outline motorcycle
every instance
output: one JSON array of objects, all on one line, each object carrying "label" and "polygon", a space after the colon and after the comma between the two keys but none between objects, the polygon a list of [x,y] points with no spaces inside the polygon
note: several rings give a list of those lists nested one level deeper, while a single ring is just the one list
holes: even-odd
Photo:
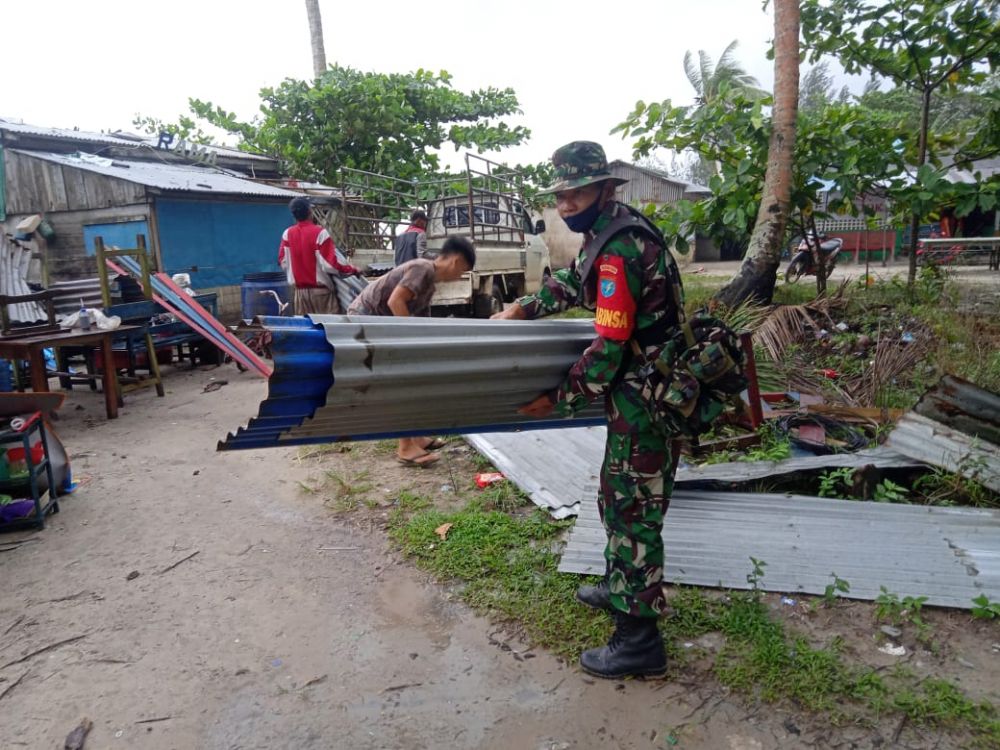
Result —
[{"label": "motorcycle", "polygon": [[[804,237],[798,245],[785,273],[785,279],[787,283],[796,283],[803,275],[816,275],[817,269],[812,250]],[[839,253],[843,245],[843,239],[837,238],[826,240],[823,234],[818,238],[819,244],[819,253],[825,265],[825,276],[829,277],[836,264]]]}]

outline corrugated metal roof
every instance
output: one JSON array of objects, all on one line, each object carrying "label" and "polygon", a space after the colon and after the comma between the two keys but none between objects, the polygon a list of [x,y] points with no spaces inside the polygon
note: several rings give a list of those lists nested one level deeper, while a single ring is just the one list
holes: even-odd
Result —
[{"label": "corrugated metal roof", "polygon": [[888,438],[887,444],[900,453],[922,461],[974,479],[996,492],[1000,492],[1000,396],[954,376],[946,375],[941,381],[926,392],[911,412],[904,415]]},{"label": "corrugated metal roof", "polygon": [[[159,140],[158,137],[120,132],[121,133],[102,133],[72,129],[47,127],[15,122],[0,118],[0,131],[71,141],[81,141],[135,148],[140,145],[154,150]],[[238,149],[225,146],[199,144],[197,148],[212,151],[222,156],[261,162],[275,162],[272,157],[245,152]]]},{"label": "corrugated metal roof", "polygon": [[[311,323],[305,319],[265,318],[263,324],[275,338],[275,372],[271,380],[282,385],[261,404],[259,416],[220,444],[220,449],[250,448],[417,435],[546,428],[603,423],[603,409],[597,403],[572,420],[553,418],[534,421],[515,412],[546,389],[556,387],[595,336],[591,320],[517,321],[351,316],[311,316]],[[308,397],[294,391],[301,367],[309,371]],[[315,392],[327,383],[322,398]],[[319,362],[328,362],[325,374]]]},{"label": "corrugated metal roof", "polygon": [[57,154],[53,153],[11,149],[11,151],[30,157],[163,190],[218,194],[223,195],[228,194],[291,198],[302,194],[297,192],[260,183],[208,167],[170,163],[163,163],[122,159],[107,159],[90,155]]},{"label": "corrugated metal roof", "polygon": [[[969,609],[973,598],[985,593],[993,601],[1000,599],[1000,510],[913,506],[784,495],[675,491],[664,524],[666,582],[736,589],[748,589],[746,578],[751,569],[750,556],[767,563],[761,587],[769,591],[821,594],[832,581],[831,572],[850,583],[850,598],[873,600],[880,594],[880,585],[900,596],[926,596],[928,604]],[[560,572],[603,575],[605,536],[594,500],[584,503],[561,559]]]},{"label": "corrugated metal roof", "polygon": [[[604,453],[606,430],[603,426],[517,433],[488,433],[466,436],[467,440],[532,499],[535,504],[546,509],[557,519],[578,514],[580,501],[593,498]],[[908,467],[921,464],[881,446],[849,454],[797,456],[780,462],[735,462],[698,466],[681,464],[675,478],[675,486],[691,485],[743,483],[774,476],[846,466],[862,467],[869,464],[882,468]]]}]

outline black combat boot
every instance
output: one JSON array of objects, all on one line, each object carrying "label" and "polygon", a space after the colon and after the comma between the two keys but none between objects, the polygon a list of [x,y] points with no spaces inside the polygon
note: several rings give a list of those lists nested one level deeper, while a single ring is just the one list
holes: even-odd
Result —
[{"label": "black combat boot", "polygon": [[576,595],[577,600],[585,605],[594,609],[601,610],[611,613],[615,611],[610,602],[609,587],[607,578],[603,578],[597,585],[584,585],[578,588]]},{"label": "black combat boot", "polygon": [[599,677],[611,679],[633,676],[658,678],[665,676],[667,663],[662,639],[655,618],[640,618],[619,613],[615,616],[616,628],[607,646],[583,652],[580,659],[581,666],[586,672]]}]

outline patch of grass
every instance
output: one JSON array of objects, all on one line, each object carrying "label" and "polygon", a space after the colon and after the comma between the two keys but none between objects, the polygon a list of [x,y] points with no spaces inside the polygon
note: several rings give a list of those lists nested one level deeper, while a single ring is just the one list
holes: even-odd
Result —
[{"label": "patch of grass", "polygon": [[363,470],[348,476],[331,469],[323,472],[317,483],[309,484],[298,482],[300,489],[306,493],[323,497],[323,502],[335,512],[340,513],[349,512],[357,509],[360,503],[367,503],[367,495],[373,488],[368,470]]},{"label": "patch of grass", "polygon": [[507,480],[495,483],[477,492],[471,501],[471,505],[486,511],[496,510],[501,512],[510,513],[531,503],[529,499],[515,484]]},{"label": "patch of grass", "polygon": [[[461,598],[479,612],[517,623],[532,641],[566,658],[576,657],[582,649],[609,637],[609,618],[576,604],[573,594],[580,583],[579,576],[557,573],[558,558],[554,549],[563,530],[569,525],[565,522],[553,522],[537,511],[527,516],[513,516],[494,510],[485,510],[474,503],[459,511],[447,513],[429,508],[412,514],[401,511],[391,517],[390,535],[403,552],[423,568],[446,580],[461,582]],[[446,523],[452,524],[444,541],[439,538],[434,530]]]},{"label": "patch of grass", "polygon": [[477,451],[472,454],[472,463],[477,471],[483,473],[495,472],[496,469],[488,458]]},{"label": "patch of grass", "polygon": [[[711,594],[696,588],[675,588],[667,614],[661,622],[673,670],[683,672],[688,652],[678,649],[678,644],[709,633],[719,633],[727,640],[710,668],[720,683],[742,694],[749,701],[788,701],[824,715],[832,722],[866,722],[887,713],[901,714],[917,724],[972,734],[974,744],[988,748],[1000,741],[1000,720],[994,707],[987,703],[975,704],[955,686],[943,680],[920,680],[901,670],[887,675],[848,663],[837,638],[817,648],[773,615],[759,590]],[[459,596],[474,609],[519,628],[530,641],[568,659],[609,637],[610,621],[604,614],[582,607],[573,598],[582,578],[557,572],[559,537],[569,524],[553,521],[537,510],[529,515],[513,515],[486,508],[476,499],[460,511],[442,512],[412,498],[403,503],[391,520],[390,537],[417,565],[447,582],[458,583]],[[766,563],[755,560],[748,579],[753,587],[760,586]],[[434,531],[446,522],[452,524],[444,540]],[[833,591],[844,591],[839,579],[834,575]]]}]

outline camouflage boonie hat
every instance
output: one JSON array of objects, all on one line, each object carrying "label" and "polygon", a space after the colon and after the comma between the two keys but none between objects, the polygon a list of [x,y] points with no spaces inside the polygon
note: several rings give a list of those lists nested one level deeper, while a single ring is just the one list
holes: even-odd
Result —
[{"label": "camouflage boonie hat", "polygon": [[595,142],[585,141],[574,141],[559,148],[553,155],[551,160],[555,170],[557,181],[552,185],[538,192],[541,194],[549,194],[577,188],[603,181],[610,180],[616,185],[628,182],[629,180],[612,176],[609,170],[606,155],[601,145]]}]

